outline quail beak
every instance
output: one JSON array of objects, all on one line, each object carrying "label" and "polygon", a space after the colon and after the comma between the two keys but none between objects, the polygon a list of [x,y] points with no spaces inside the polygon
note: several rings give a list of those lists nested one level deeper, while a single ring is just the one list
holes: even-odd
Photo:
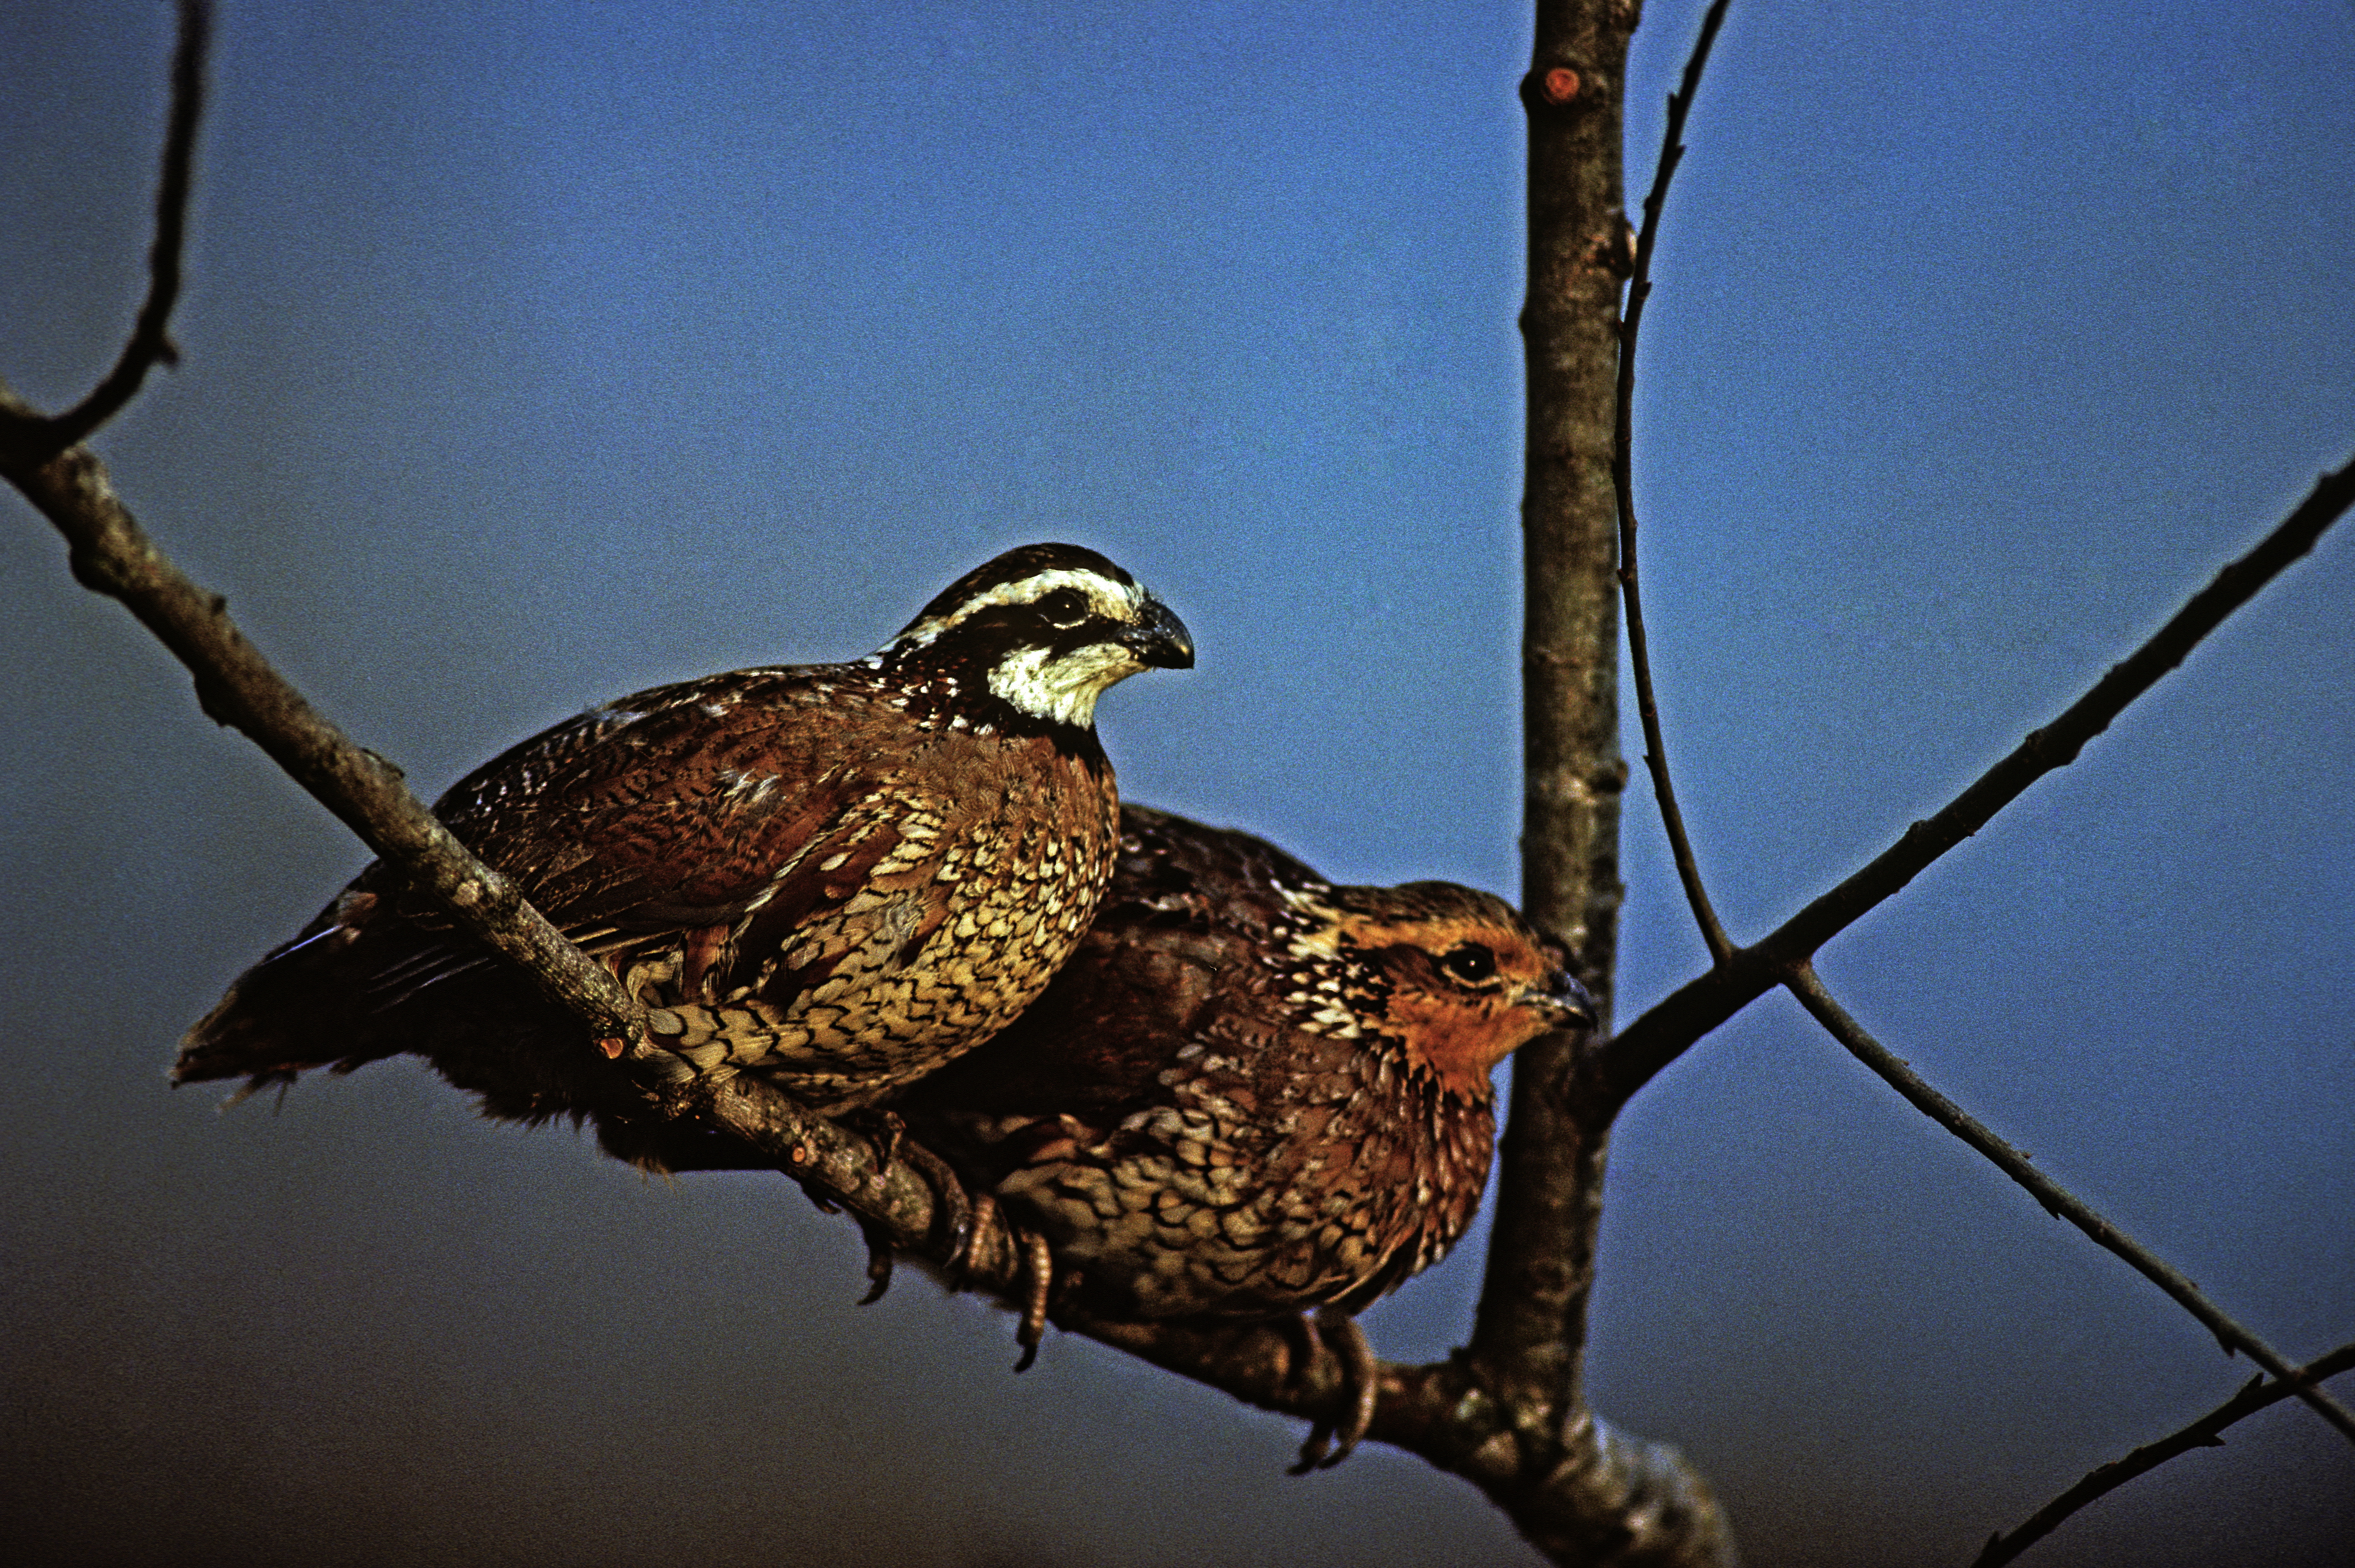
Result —
[{"label": "quail beak", "polygon": [[1120,630],[1112,640],[1127,650],[1144,666],[1178,669],[1191,668],[1195,662],[1193,639],[1183,623],[1156,599],[1147,596],[1140,607],[1137,622]]},{"label": "quail beak", "polygon": [[1588,1031],[1596,1027],[1597,1016],[1593,1000],[1583,986],[1565,970],[1556,971],[1550,988],[1543,993],[1532,989],[1527,998],[1529,1004],[1549,1009],[1559,1015],[1554,1029],[1564,1031]]}]

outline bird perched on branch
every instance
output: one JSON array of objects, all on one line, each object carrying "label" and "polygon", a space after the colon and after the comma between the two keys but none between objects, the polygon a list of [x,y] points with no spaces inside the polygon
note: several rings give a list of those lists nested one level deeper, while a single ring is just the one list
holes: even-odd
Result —
[{"label": "bird perched on branch", "polygon": [[[911,1130],[1044,1247],[1022,1333],[1028,1362],[1050,1299],[1113,1320],[1270,1318],[1314,1308],[1352,1370],[1357,1410],[1337,1424],[1345,1454],[1372,1413],[1371,1357],[1349,1317],[1442,1257],[1471,1221],[1488,1177],[1494,1136],[1492,1068],[1532,1038],[1593,1025],[1592,1002],[1537,931],[1497,897],[1444,882],[1391,888],[1336,886],[1263,839],[1128,805],[1114,880],[1081,951],[1030,1010],[993,1041],[911,1089],[899,1106]],[[1304,1465],[1326,1458],[1322,1435],[1312,1436]]]},{"label": "bird perched on branch", "polygon": [[[1115,780],[1092,727],[1098,697],[1145,668],[1190,667],[1192,641],[1179,620],[1110,560],[1075,546],[1040,543],[1009,551],[959,578],[878,653],[852,664],[746,669],[636,693],[541,733],[481,767],[451,789],[434,808],[453,832],[647,1004],[656,1061],[676,1080],[756,1072],[825,1113],[866,1107],[990,1037],[1039,995],[1081,940],[1112,872],[1118,832]],[[423,1055],[497,1117],[625,1119],[644,1104],[574,1020],[379,863],[366,870],[297,936],[249,970],[183,1041],[175,1081],[246,1077],[249,1091],[328,1063],[340,1072],[404,1050]]]}]

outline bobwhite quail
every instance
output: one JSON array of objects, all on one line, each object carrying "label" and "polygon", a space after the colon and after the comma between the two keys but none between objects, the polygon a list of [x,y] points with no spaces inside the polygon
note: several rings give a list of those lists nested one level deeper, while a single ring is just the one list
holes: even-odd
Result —
[{"label": "bobwhite quail", "polygon": [[[1532,927],[1498,897],[1444,882],[1391,888],[1336,886],[1264,840],[1129,805],[1112,885],[1079,952],[1036,1004],[994,1040],[911,1089],[899,1104],[910,1130],[1046,1247],[1052,1270],[1035,1264],[1025,1352],[1035,1347],[1050,1281],[1058,1302],[1116,1320],[1269,1318],[1315,1308],[1360,1364],[1358,1397],[1370,1402],[1369,1355],[1348,1317],[1442,1258],[1472,1221],[1489,1174],[1494,1136],[1492,1068],[1537,1036],[1593,1025],[1592,1002]],[[1345,1453],[1370,1410],[1342,1424]]]},{"label": "bobwhite quail", "polygon": [[[434,808],[452,831],[647,1003],[660,1064],[675,1079],[755,1072],[827,1114],[868,1106],[995,1034],[1039,995],[1081,940],[1112,872],[1118,835],[1115,780],[1092,725],[1101,693],[1142,669],[1190,667],[1194,649],[1184,624],[1119,566],[1086,549],[1046,543],[1013,549],[959,578],[878,653],[850,664],[743,669],[634,694],[542,732],[453,785]],[[378,863],[365,870],[294,938],[248,970],[182,1042],[175,1081],[246,1077],[249,1091],[324,1064],[341,1072],[402,1051],[422,1054],[495,1115],[538,1122],[562,1114],[623,1125],[644,1103],[571,1019]]]}]

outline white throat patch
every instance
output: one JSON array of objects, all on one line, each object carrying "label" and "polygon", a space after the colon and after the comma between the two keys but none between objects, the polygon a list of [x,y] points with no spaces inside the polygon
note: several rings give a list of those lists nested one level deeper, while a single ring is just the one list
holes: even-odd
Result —
[{"label": "white throat patch", "polygon": [[1084,729],[1092,723],[1096,704],[1103,692],[1117,682],[1148,667],[1121,645],[1107,642],[1087,645],[1054,657],[1045,649],[1026,649],[1004,660],[988,671],[987,685],[992,693],[1028,716]]}]

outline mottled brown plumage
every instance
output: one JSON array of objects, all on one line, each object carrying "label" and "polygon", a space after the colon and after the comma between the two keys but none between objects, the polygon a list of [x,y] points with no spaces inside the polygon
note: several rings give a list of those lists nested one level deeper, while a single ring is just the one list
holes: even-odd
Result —
[{"label": "mottled brown plumage", "polygon": [[[742,670],[635,694],[532,738],[459,782],[435,806],[453,832],[649,1003],[654,1038],[675,1078],[756,1072],[823,1111],[865,1107],[991,1036],[1039,993],[1082,936],[1112,869],[1117,814],[1114,778],[1092,726],[1096,697],[1142,668],[1191,664],[1191,644],[1178,621],[1110,560],[1075,547],[1039,544],[1009,552],[960,578],[879,653],[853,664]],[[182,1043],[178,1081],[243,1076],[255,1087],[330,1062],[340,1072],[403,1050],[422,1053],[498,1116],[628,1115],[637,1102],[575,1023],[378,865],[368,868],[295,939],[250,969]]]},{"label": "mottled brown plumage", "polygon": [[1059,1300],[1114,1319],[1269,1317],[1314,1307],[1352,1314],[1442,1257],[1470,1222],[1487,1179],[1494,1136],[1492,1067],[1539,1034],[1592,1023],[1587,998],[1530,926],[1498,898],[1447,883],[1337,888],[1263,840],[1134,806],[1124,809],[1119,869],[1082,950],[1040,999],[998,1039],[913,1089],[900,1106],[911,1129],[1052,1249]]}]

